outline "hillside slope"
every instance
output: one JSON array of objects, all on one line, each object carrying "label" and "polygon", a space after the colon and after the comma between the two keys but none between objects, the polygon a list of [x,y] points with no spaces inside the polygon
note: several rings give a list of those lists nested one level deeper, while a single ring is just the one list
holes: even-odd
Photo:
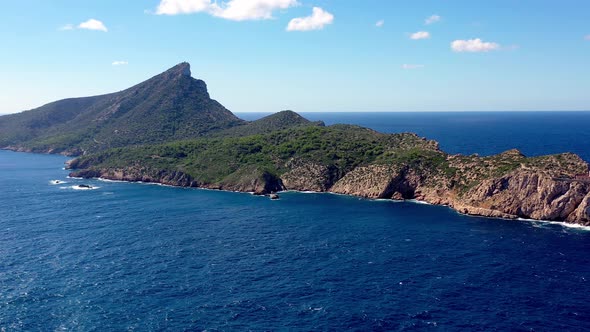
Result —
[{"label": "hillside slope", "polygon": [[289,110],[282,111],[272,114],[257,120],[248,122],[241,125],[213,133],[211,136],[218,137],[237,137],[253,135],[264,134],[275,131],[293,128],[315,126],[324,126],[325,124],[321,121],[309,121],[297,113]]},{"label": "hillside slope", "polygon": [[212,132],[229,128],[245,123],[209,96],[205,82],[192,78],[189,63],[182,63],[146,81],[120,92],[98,96],[60,100],[29,111],[0,117],[0,148],[12,149],[21,151],[59,153],[71,155],[78,155],[110,148],[143,144],[160,143],[182,139],[199,137]]}]

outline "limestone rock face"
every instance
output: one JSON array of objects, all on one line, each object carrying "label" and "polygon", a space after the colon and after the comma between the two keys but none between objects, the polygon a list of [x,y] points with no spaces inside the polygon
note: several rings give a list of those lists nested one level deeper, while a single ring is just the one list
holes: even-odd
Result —
[{"label": "limestone rock face", "polygon": [[287,190],[310,191],[323,192],[327,191],[336,181],[340,176],[339,172],[337,168],[313,163],[309,163],[293,160],[287,163],[287,165],[291,170],[281,176],[282,183]]},{"label": "limestone rock face", "polygon": [[152,171],[139,167],[132,167],[124,169],[89,170],[83,170],[70,173],[70,176],[88,178],[102,178],[111,180],[135,182],[158,183],[174,186],[187,187],[197,187],[201,185],[185,173],[178,171],[172,171],[172,172],[163,170],[159,171]]},{"label": "limestone rock face", "polygon": [[460,213],[469,215],[478,216],[498,218],[511,219],[515,219],[516,217],[515,215],[504,213],[496,210],[479,207],[475,207],[467,205],[463,205],[460,203],[456,203],[458,204],[453,205],[453,208]]},{"label": "limestone rock face", "polygon": [[111,180],[135,182],[158,183],[174,186],[185,187],[196,187],[231,191],[246,192],[251,192],[258,195],[284,190],[281,180],[266,172],[262,172],[256,169],[236,174],[231,178],[223,182],[217,183],[213,183],[198,181],[182,171],[157,170],[153,170],[138,166],[133,167],[98,170],[91,169],[81,170],[70,173],[72,177],[93,178],[102,178]]},{"label": "limestone rock face", "polygon": [[236,172],[221,182],[218,186],[207,184],[206,188],[243,192],[251,192],[257,195],[262,195],[283,190],[284,188],[281,180],[274,175],[264,171],[254,168]]},{"label": "limestone rock face", "polygon": [[359,167],[348,173],[331,187],[329,191],[336,193],[358,196],[368,198],[391,198],[395,190],[393,183],[400,178],[400,167],[381,165],[371,165],[369,166]]},{"label": "limestone rock face", "polygon": [[568,216],[567,221],[571,223],[576,223],[584,225],[590,225],[590,193],[588,193],[582,200],[576,209]]},{"label": "limestone rock face", "polygon": [[463,203],[474,207],[488,209],[519,217],[546,220],[556,220],[560,221],[573,220],[571,216],[576,210],[581,217],[585,213],[580,206],[590,190],[589,184],[556,180],[542,171],[519,170],[503,177],[484,181],[464,195]]},{"label": "limestone rock face", "polygon": [[[543,220],[562,221],[584,225],[590,225],[590,183],[575,181],[569,179],[577,170],[587,168],[587,164],[577,156],[568,154],[544,157],[531,163],[525,163],[523,155],[517,150],[510,150],[497,156],[501,163],[506,163],[507,158],[513,158],[524,163],[506,175],[492,176],[484,174],[485,178],[480,180],[483,171],[465,167],[453,177],[446,177],[430,170],[394,165],[373,165],[358,167],[345,175],[331,187],[328,191],[370,198],[415,199],[439,205],[448,205],[461,213],[480,216],[511,219],[520,218]],[[458,192],[456,183],[463,178],[469,179],[475,183],[467,192]],[[484,164],[483,169],[489,171],[490,165]],[[569,178],[559,178],[564,175]]]}]

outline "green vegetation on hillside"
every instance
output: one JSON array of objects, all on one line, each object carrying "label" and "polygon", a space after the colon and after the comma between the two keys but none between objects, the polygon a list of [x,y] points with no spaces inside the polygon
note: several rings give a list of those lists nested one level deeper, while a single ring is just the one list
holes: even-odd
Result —
[{"label": "green vegetation on hillside", "polygon": [[77,159],[72,165],[73,168],[88,169],[124,169],[130,167],[137,167],[148,173],[164,170],[171,171],[180,171],[204,183],[218,183],[235,173],[248,169],[255,169],[279,176],[289,170],[288,161],[299,160],[308,163],[335,167],[345,173],[361,165],[398,162],[428,165],[432,167],[438,167],[445,162],[445,155],[438,150],[435,142],[425,140],[413,134],[400,134],[386,135],[364,128],[345,125],[337,125],[328,127],[317,126],[303,127],[272,132],[264,135],[254,135],[242,137],[210,138],[131,148],[115,149]]},{"label": "green vegetation on hillside", "polygon": [[334,176],[327,181],[334,181],[360,166],[378,165],[393,166],[401,170],[405,169],[421,179],[428,186],[455,190],[460,195],[465,194],[469,189],[487,179],[499,178],[519,169],[529,169],[559,176],[559,170],[577,170],[586,166],[579,158],[563,155],[528,158],[515,150],[489,157],[449,155],[439,150],[436,142],[421,138],[414,134],[382,134],[369,129],[350,125],[319,126],[307,125],[255,135],[232,137],[212,137],[180,141],[163,144],[112,149],[76,159],[71,163],[72,168],[85,171],[90,175],[121,171],[157,181],[164,174],[184,174],[201,185],[234,185],[251,181],[266,176],[278,179],[298,167],[304,167],[303,176],[313,181],[315,170],[321,173],[324,168]]},{"label": "green vegetation on hillside", "polygon": [[237,137],[261,134],[265,134],[270,132],[292,128],[312,126],[324,126],[323,121],[311,122],[300,115],[290,110],[286,110],[269,115],[258,120],[253,121],[221,131],[213,133],[211,136],[218,137]]}]

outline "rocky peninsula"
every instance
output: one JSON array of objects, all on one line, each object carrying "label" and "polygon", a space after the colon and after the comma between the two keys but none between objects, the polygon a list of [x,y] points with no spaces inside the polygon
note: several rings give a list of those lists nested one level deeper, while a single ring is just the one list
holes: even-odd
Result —
[{"label": "rocky peninsula", "polygon": [[182,62],[166,71],[123,91],[99,96],[60,100],[32,110],[0,117],[0,148],[28,152],[55,153],[78,157],[69,163],[73,176],[89,178],[97,177],[115,180],[153,182],[177,186],[207,188],[264,194],[285,190],[329,192],[375,199],[414,199],[434,204],[446,205],[464,214],[505,218],[527,218],[590,225],[590,181],[576,175],[587,173],[589,165],[579,157],[568,153],[538,157],[527,157],[515,150],[487,157],[448,154],[439,149],[438,143],[410,133],[384,134],[365,128],[347,125],[326,126],[321,122],[312,122],[291,111],[285,111],[251,122],[240,119],[218,102],[210,98],[205,82],[191,77],[190,64]]}]

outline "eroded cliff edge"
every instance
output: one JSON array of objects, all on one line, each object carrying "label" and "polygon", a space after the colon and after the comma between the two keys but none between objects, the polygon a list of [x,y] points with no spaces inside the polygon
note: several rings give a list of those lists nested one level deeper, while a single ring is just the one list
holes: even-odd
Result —
[{"label": "eroded cliff edge", "polygon": [[76,170],[70,175],[81,177],[98,177],[116,180],[154,182],[178,186],[253,192],[260,194],[283,190],[330,192],[369,198],[396,199],[415,199],[439,205],[446,205],[462,213],[489,217],[538,219],[590,225],[590,182],[574,180],[576,174],[587,173],[588,164],[576,155],[568,153],[556,155],[527,158],[516,150],[489,157],[450,155],[440,150],[437,143],[411,134],[384,134],[354,126],[331,126],[290,129],[267,134],[236,138],[203,139],[162,145],[110,150],[96,155],[86,156],[73,160],[69,166]]}]

